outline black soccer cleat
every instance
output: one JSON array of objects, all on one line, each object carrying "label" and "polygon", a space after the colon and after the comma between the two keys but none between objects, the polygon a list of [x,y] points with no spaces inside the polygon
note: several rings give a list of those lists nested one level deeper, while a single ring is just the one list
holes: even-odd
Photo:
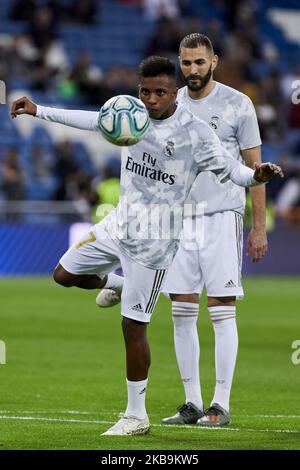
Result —
[{"label": "black soccer cleat", "polygon": [[193,403],[189,402],[177,408],[178,412],[173,416],[162,419],[162,423],[170,425],[191,424],[196,424],[198,420],[204,416],[204,412],[198,409]]}]

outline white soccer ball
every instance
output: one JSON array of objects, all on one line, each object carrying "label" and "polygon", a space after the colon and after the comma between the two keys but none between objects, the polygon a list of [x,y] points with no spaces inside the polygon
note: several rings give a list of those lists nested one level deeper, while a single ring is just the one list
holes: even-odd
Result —
[{"label": "white soccer ball", "polygon": [[134,97],[127,95],[119,95],[108,100],[102,107],[99,113],[98,123],[101,133],[105,139],[114,144],[120,146],[130,146],[135,144],[141,140],[144,137],[148,130],[150,125],[150,120],[148,112],[142,101]]}]

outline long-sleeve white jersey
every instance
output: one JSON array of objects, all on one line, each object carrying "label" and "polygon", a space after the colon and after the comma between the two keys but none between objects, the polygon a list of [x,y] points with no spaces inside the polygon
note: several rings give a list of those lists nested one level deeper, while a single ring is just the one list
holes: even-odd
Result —
[{"label": "long-sleeve white jersey", "polygon": [[[178,101],[179,105],[192,112],[195,116],[204,121],[212,128],[219,138],[223,147],[227,150],[231,157],[242,162],[241,150],[249,149],[261,145],[261,141],[257,119],[254,107],[250,99],[244,94],[230,87],[215,81],[215,86],[211,93],[202,99],[193,99],[189,96],[187,87],[180,88],[178,95]],[[204,203],[205,207],[205,214],[211,214],[217,212],[232,210],[243,214],[245,206],[245,189],[234,185],[231,180],[222,185],[213,173],[205,173],[198,176],[196,181],[193,186],[189,197],[191,201]]]},{"label": "long-sleeve white jersey", "polygon": [[[230,179],[236,184],[246,186],[258,184],[253,177],[253,171],[227,155],[214,131],[204,122],[199,120],[189,110],[179,107],[171,117],[163,120],[152,120],[152,124],[146,136],[138,144],[122,148],[121,193],[119,205],[101,222],[109,234],[126,254],[137,262],[152,269],[166,268],[170,265],[176,252],[182,226],[184,204],[194,182],[199,173],[212,171],[222,183]],[[37,106],[37,117],[43,119],[82,129],[98,131],[98,112],[64,110]]]}]

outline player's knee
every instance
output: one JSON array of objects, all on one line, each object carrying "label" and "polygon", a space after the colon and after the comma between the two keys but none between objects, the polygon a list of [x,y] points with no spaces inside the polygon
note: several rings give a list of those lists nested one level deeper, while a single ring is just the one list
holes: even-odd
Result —
[{"label": "player's knee", "polygon": [[55,269],[53,273],[53,278],[56,283],[64,287],[70,287],[74,286],[74,282],[71,275],[66,271],[63,269],[61,265],[58,265]]},{"label": "player's knee", "polygon": [[125,343],[128,343],[133,341],[136,342],[145,341],[146,337],[147,323],[137,321],[123,316],[122,323],[123,336],[124,336]]}]

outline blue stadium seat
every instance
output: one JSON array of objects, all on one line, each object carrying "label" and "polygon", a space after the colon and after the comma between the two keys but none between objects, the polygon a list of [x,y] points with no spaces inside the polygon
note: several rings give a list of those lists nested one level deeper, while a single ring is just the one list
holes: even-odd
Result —
[{"label": "blue stadium seat", "polygon": [[94,176],[96,171],[93,165],[88,151],[85,145],[81,142],[73,142],[73,146],[74,156],[75,160],[80,167],[81,168],[88,174],[91,176]]},{"label": "blue stadium seat", "polygon": [[39,145],[50,146],[50,148],[53,144],[53,141],[48,131],[45,127],[40,126],[36,126],[33,130],[29,140],[33,142],[38,142]]},{"label": "blue stadium seat", "polygon": [[[28,27],[28,24],[24,22],[16,22],[4,19],[1,19],[1,34],[7,33],[8,34],[14,34],[21,33],[27,31]],[[0,6],[1,4],[3,2],[0,2]]]},{"label": "blue stadium seat", "polygon": [[55,179],[52,177],[48,178],[41,180],[36,180],[32,179],[28,182],[27,187],[27,200],[49,200],[53,199],[57,186]]}]

